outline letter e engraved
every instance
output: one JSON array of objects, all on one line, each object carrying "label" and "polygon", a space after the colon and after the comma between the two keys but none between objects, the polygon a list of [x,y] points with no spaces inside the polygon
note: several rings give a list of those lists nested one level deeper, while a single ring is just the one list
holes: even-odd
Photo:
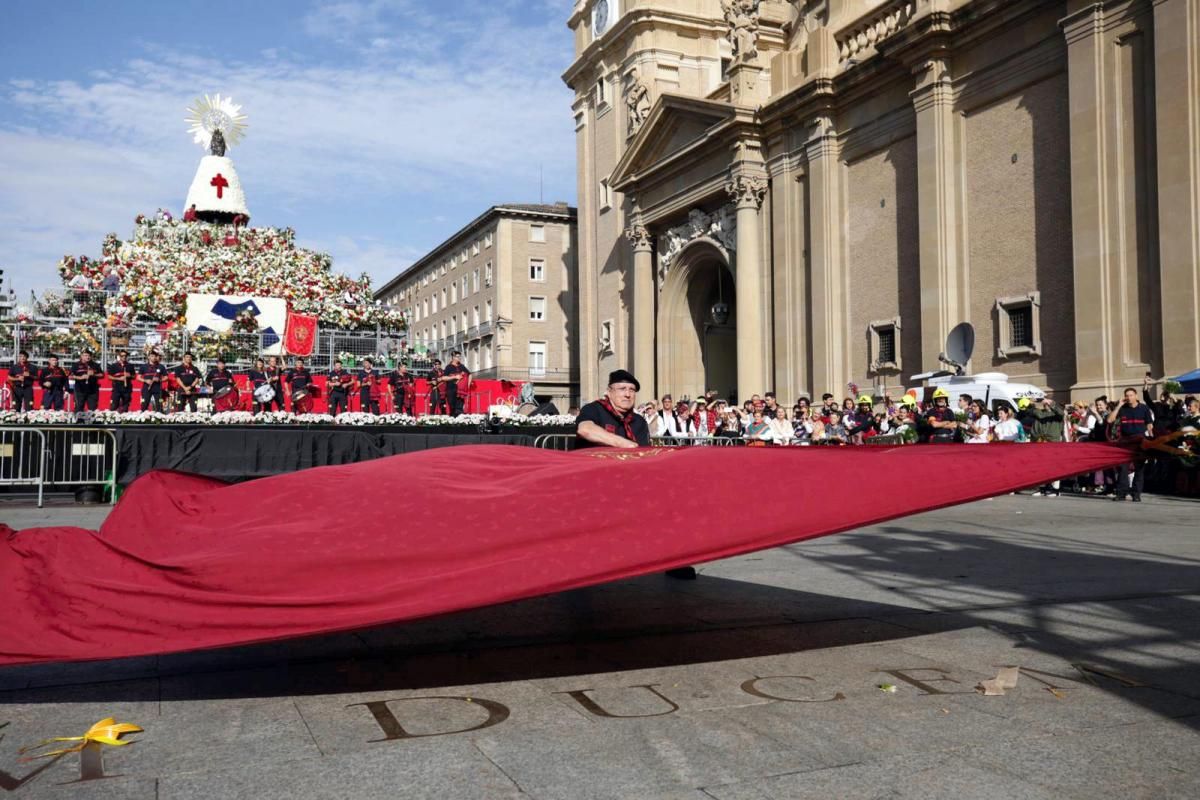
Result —
[{"label": "letter e engraved", "polygon": [[607,718],[636,718],[669,715],[679,710],[679,706],[654,688],[659,684],[646,684],[621,688],[636,689],[646,689],[671,707],[668,710],[656,713],[623,715],[611,713],[602,707],[585,693],[596,690],[591,689],[556,692],[554,694],[567,694],[575,700],[587,711],[595,716]]},{"label": "letter e engraved", "polygon": [[[946,691],[931,685],[931,683],[944,682],[961,685],[959,681],[950,678],[947,671],[934,667],[893,670],[883,670],[881,671],[920,689],[924,694],[931,695],[964,694],[974,694],[974,690],[952,691]],[[938,677],[931,677],[922,679],[910,674],[919,672],[936,673]]]},{"label": "letter e engraved", "polygon": [[784,697],[767,693],[757,687],[758,681],[782,679],[792,679],[815,682],[814,678],[807,676],[780,675],[776,676],[761,676],[743,682],[740,687],[742,691],[752,696],[774,701],[807,703],[840,701],[845,699],[844,693],[836,692],[833,696],[824,699]]},{"label": "letter e engraved", "polygon": [[[510,710],[501,703],[482,698],[472,698],[461,696],[429,696],[393,699],[352,704],[346,707],[366,706],[384,734],[384,739],[368,740],[368,743],[431,737],[472,732],[495,726],[505,721],[510,715]],[[455,700],[472,704],[485,710],[488,715],[486,720],[475,726],[449,731],[416,734],[406,731],[391,710],[388,704],[419,700]]]}]

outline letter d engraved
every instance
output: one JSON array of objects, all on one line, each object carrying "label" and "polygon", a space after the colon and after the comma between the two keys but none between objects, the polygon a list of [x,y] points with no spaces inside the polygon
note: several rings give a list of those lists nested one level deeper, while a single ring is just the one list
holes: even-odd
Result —
[{"label": "letter d engraved", "polygon": [[591,689],[556,692],[554,694],[568,694],[587,711],[598,717],[611,718],[632,718],[651,717],[667,715],[679,710],[679,706],[654,688],[659,684],[647,684],[621,688],[635,689],[639,688],[647,690],[670,706],[668,710],[656,713],[624,715],[611,713],[602,707],[585,693],[596,690]]},{"label": "letter d engraved", "polygon": [[[497,725],[505,721],[510,715],[510,710],[503,704],[483,698],[471,698],[463,696],[428,696],[395,699],[352,704],[346,707],[366,706],[384,734],[384,739],[368,740],[368,743],[449,735],[477,731]],[[431,733],[414,734],[405,730],[391,710],[388,704],[422,700],[455,700],[468,703],[486,710],[488,717],[481,723],[471,727],[456,730]]]}]

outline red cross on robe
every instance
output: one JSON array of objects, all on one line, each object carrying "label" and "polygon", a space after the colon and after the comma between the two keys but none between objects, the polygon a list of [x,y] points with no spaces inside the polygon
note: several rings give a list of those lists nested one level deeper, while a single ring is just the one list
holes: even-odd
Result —
[{"label": "red cross on robe", "polygon": [[228,181],[219,173],[211,180],[210,185],[216,187],[217,194],[217,198],[220,199],[223,197],[223,189],[229,186]]}]

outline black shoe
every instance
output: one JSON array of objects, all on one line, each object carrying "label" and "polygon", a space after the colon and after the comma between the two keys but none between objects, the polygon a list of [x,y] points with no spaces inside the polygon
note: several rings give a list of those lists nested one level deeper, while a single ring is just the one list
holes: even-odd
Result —
[{"label": "black shoe", "polygon": [[1115,502],[1119,502],[1124,501],[1125,497],[1123,494],[1117,493],[1112,495],[1112,500]]},{"label": "black shoe", "polygon": [[682,580],[695,580],[697,577],[697,573],[694,567],[689,566],[667,570],[664,574],[669,577]]},{"label": "black shoe", "polygon": [[1135,502],[1141,502],[1142,500],[1141,496],[1139,495],[1133,495],[1132,497],[1132,501]]}]

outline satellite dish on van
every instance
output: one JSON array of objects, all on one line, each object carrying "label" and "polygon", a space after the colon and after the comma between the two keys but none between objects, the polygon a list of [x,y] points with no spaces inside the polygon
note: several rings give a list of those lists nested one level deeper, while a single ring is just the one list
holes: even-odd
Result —
[{"label": "satellite dish on van", "polygon": [[975,336],[973,327],[970,323],[962,322],[955,326],[948,335],[944,352],[939,355],[939,360],[954,367],[957,375],[964,374],[965,367],[971,356],[974,348]]}]

